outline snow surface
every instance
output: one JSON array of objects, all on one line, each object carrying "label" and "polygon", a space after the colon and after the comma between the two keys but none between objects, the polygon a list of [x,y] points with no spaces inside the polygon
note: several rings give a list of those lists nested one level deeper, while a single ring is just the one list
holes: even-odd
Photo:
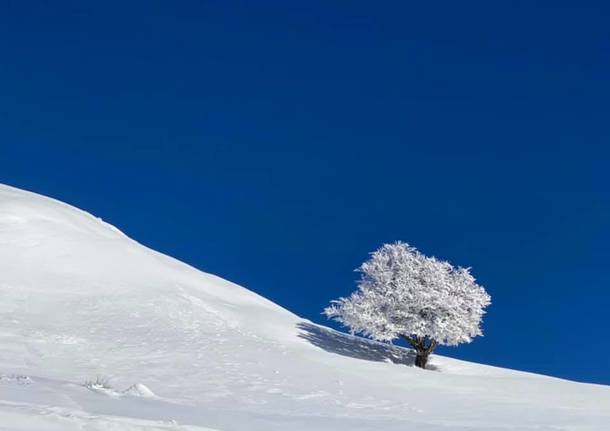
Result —
[{"label": "snow surface", "polygon": [[351,430],[430,430],[610,430],[610,387],[580,383],[432,356],[433,371],[413,368],[411,351],[346,335],[308,322],[248,290],[142,246],[103,221],[61,202],[0,184],[0,430],[57,431],[86,430],[223,430]]}]

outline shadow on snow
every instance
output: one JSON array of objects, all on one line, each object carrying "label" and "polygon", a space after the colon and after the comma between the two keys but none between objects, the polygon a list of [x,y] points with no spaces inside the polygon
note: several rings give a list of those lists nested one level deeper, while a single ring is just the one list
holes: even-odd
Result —
[{"label": "shadow on snow", "polygon": [[358,359],[383,362],[393,362],[391,363],[413,366],[415,361],[415,352],[412,350],[366,339],[360,337],[342,333],[334,330],[318,326],[311,323],[302,322],[296,325],[301,332],[299,336],[314,345],[328,352]]}]

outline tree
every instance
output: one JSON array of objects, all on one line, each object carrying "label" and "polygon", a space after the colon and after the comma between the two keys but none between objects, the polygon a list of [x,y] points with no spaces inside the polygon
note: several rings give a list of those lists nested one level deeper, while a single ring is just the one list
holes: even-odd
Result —
[{"label": "tree", "polygon": [[490,303],[490,297],[482,286],[477,284],[469,268],[455,267],[448,262],[425,256],[416,249],[403,242],[397,242],[386,244],[371,254],[370,258],[357,269],[361,274],[357,290],[348,297],[335,300],[324,310],[324,314],[350,328],[351,333],[359,333],[379,341],[391,341],[401,337],[416,350],[416,367],[425,368],[430,355],[438,345],[454,345],[471,342],[474,337],[482,334],[480,324],[485,309]]}]

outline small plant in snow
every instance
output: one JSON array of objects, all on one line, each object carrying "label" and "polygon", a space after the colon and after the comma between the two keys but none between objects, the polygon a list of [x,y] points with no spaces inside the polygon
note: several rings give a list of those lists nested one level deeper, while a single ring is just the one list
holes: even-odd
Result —
[{"label": "small plant in snow", "polygon": [[333,301],[324,311],[327,317],[334,319],[349,327],[352,333],[359,333],[379,341],[391,341],[398,338],[406,340],[416,351],[416,366],[425,368],[429,356],[438,345],[454,345],[470,342],[475,336],[482,335],[480,324],[485,309],[490,303],[490,297],[482,286],[478,285],[468,268],[454,267],[450,263],[426,256],[406,243],[397,242],[392,244],[385,244],[357,269],[361,274],[357,290],[348,297]]},{"label": "small plant in snow", "polygon": [[109,391],[113,390],[113,389],[110,383],[110,378],[106,376],[102,376],[98,375],[94,380],[89,380],[84,383],[85,387],[91,390],[98,391]]}]

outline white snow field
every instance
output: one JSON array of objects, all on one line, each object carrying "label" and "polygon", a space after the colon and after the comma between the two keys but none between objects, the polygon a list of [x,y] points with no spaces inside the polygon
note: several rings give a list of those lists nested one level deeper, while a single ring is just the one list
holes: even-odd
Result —
[{"label": "white snow field", "polygon": [[86,430],[122,431],[133,430],[261,430],[407,430],[428,431],[457,430],[610,430],[610,387],[579,383],[433,356],[431,362],[435,371],[413,368],[411,351],[375,343],[316,326],[248,290],[142,246],[103,221],[61,202],[0,184],[0,430],[57,431]]}]

